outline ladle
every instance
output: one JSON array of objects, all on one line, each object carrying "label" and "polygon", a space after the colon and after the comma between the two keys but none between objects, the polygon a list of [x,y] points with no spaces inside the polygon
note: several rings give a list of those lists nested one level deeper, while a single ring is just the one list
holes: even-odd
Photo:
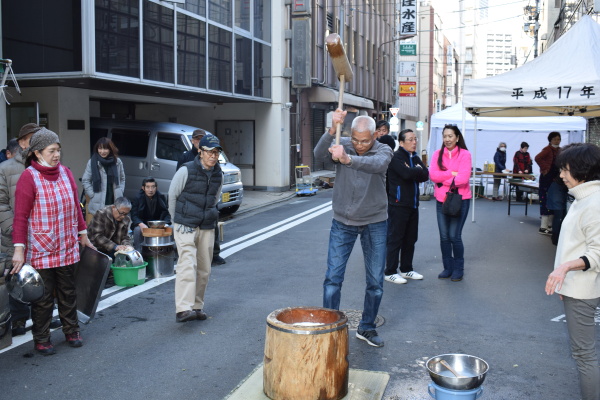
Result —
[{"label": "ladle", "polygon": [[461,375],[444,360],[440,360],[439,363],[440,363],[446,368],[453,373],[456,377],[457,378],[466,378],[466,376]]}]

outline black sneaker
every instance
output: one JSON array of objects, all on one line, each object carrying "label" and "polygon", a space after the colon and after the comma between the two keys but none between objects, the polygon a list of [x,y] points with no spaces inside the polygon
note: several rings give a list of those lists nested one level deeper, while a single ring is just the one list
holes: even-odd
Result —
[{"label": "black sneaker", "polygon": [[50,324],[49,327],[51,329],[56,329],[61,327],[62,325],[62,321],[61,323],[60,319],[53,319]]},{"label": "black sneaker", "polygon": [[226,264],[226,260],[219,256],[214,256],[212,261],[211,265],[221,265]]},{"label": "black sneaker", "polygon": [[356,333],[356,337],[359,339],[366,341],[369,345],[376,347],[382,347],[384,346],[384,342],[378,335],[376,331],[377,330],[362,330],[358,328]]},{"label": "black sneaker", "polygon": [[198,320],[206,320],[207,318],[207,314],[200,309],[196,309],[192,310],[196,313],[196,316]]},{"label": "black sneaker", "polygon": [[13,337],[23,335],[26,333],[26,321],[24,320],[17,320],[12,322],[12,332],[11,332]]}]

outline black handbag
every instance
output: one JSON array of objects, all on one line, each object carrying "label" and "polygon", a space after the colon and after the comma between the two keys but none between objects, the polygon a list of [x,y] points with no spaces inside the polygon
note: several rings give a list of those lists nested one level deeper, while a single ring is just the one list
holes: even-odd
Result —
[{"label": "black handbag", "polygon": [[453,217],[457,217],[461,215],[462,201],[462,195],[458,193],[458,189],[455,184],[455,179],[454,177],[452,183],[450,186],[449,190],[446,194],[446,197],[443,203],[442,210],[443,214]]}]

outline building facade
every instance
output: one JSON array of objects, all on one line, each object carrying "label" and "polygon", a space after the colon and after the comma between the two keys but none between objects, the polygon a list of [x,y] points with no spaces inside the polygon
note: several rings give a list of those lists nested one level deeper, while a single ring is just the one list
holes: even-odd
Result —
[{"label": "building facade", "polygon": [[182,3],[153,0],[70,0],[17,2],[2,0],[2,56],[11,59],[22,90],[21,95],[9,88],[11,105],[7,107],[5,140],[16,136],[21,125],[27,122],[38,122],[59,133],[63,147],[63,163],[72,168],[76,177],[81,176],[90,153],[89,117],[99,117],[176,122],[203,128],[216,134],[221,140],[231,160],[241,168],[243,185],[252,188],[271,190],[287,190],[290,185],[289,161],[290,135],[290,116],[285,104],[290,98],[288,78],[283,77],[287,48],[283,35],[290,6],[271,0],[188,0]]}]

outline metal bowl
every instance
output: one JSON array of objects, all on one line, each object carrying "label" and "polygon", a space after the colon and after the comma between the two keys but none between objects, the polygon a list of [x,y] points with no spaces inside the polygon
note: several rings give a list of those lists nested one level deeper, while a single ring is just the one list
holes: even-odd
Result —
[{"label": "metal bowl", "polygon": [[115,253],[115,257],[114,264],[115,267],[137,267],[143,265],[144,261],[142,255],[137,251],[132,248],[124,251],[119,251]]},{"label": "metal bowl", "polygon": [[149,228],[158,229],[163,228],[167,225],[167,221],[155,220],[153,221],[149,221],[148,220],[147,225]]},{"label": "metal bowl", "polygon": [[[462,354],[445,354],[430,358],[426,363],[429,374],[434,383],[442,387],[453,390],[469,390],[477,388],[482,385],[489,368],[488,364],[482,359],[474,356]],[[449,370],[439,362],[445,360],[457,373],[464,377],[458,378]]]},{"label": "metal bowl", "polygon": [[25,264],[17,274],[13,274],[6,284],[9,294],[16,300],[26,303],[34,302],[40,299],[44,293],[44,283],[42,278],[40,275],[31,265]]}]

